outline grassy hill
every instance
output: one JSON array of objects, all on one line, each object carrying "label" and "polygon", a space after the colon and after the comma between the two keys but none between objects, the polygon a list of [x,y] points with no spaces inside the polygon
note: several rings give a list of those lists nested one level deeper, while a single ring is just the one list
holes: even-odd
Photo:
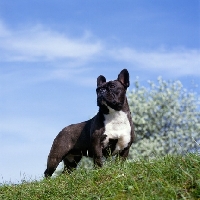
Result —
[{"label": "grassy hill", "polygon": [[114,199],[118,200],[125,199],[140,199],[165,199],[163,200],[172,199],[200,199],[200,155],[190,154],[185,156],[168,156],[149,161],[141,160],[133,162],[128,161],[123,163],[117,162],[107,162],[103,168],[89,170],[82,168],[75,171],[70,175],[68,174],[64,174],[52,179],[45,179],[41,181],[25,182],[18,185],[2,185],[0,188],[0,199],[4,200],[5,199],[15,200],[19,199],[32,200],[41,199],[39,200],[47,199],[45,200],[53,199],[57,200],[66,199],[74,200],[93,199]]}]

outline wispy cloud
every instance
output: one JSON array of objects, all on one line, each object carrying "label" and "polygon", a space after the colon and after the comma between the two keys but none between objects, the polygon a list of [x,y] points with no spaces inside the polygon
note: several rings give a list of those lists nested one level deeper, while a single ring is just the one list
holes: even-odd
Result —
[{"label": "wispy cloud", "polygon": [[86,33],[80,38],[71,38],[65,35],[53,30],[48,29],[41,25],[37,25],[30,28],[26,28],[22,30],[9,30],[1,21],[0,26],[0,53],[1,51],[0,61],[53,61],[63,59],[71,61],[76,60],[83,60],[83,61],[92,59],[96,55],[101,52],[102,48],[101,42],[97,40],[93,40],[91,35]]},{"label": "wispy cloud", "polygon": [[42,25],[37,25],[30,27],[24,27],[23,29],[13,30],[10,29],[0,20],[0,61],[25,62],[48,62],[48,72],[44,72],[45,76],[40,75],[40,80],[62,79],[67,77],[72,80],[74,75],[75,76],[95,68],[90,62],[101,62],[101,59],[116,62],[132,64],[136,70],[143,70],[150,71],[153,73],[162,74],[164,73],[170,76],[180,77],[186,75],[200,75],[200,49],[175,48],[169,50],[165,48],[159,48],[156,50],[139,50],[135,47],[127,48],[129,47],[122,47],[110,48],[111,44],[107,43],[102,39],[96,38],[90,33],[86,32],[80,37],[73,38],[54,30],[48,28]]},{"label": "wispy cloud", "polygon": [[140,51],[133,48],[120,48],[122,49],[117,49],[111,50],[110,55],[115,59],[123,62],[130,63],[137,68],[139,68],[143,70],[154,72],[158,72],[167,73],[170,75],[174,76],[193,75],[200,75],[200,51],[199,49],[193,50],[183,48],[179,49],[165,50],[167,49],[161,49],[150,51]]},{"label": "wispy cloud", "polygon": [[[12,63],[10,65],[12,70],[6,70],[2,68],[3,72],[0,76],[2,81],[8,79],[17,80],[17,84],[28,82],[48,81],[54,79],[74,81],[72,80],[79,77],[79,84],[89,86],[94,79],[87,76],[83,77],[82,74],[87,74],[91,69],[89,63],[94,61],[99,58],[104,48],[102,41],[94,37],[90,32],[86,31],[81,36],[74,38],[42,25],[37,25],[30,27],[25,26],[17,29],[8,28],[0,19],[0,62]],[[35,62],[40,63],[40,64],[33,67]],[[22,75],[26,73],[26,76]],[[23,79],[19,78],[23,76]]]}]

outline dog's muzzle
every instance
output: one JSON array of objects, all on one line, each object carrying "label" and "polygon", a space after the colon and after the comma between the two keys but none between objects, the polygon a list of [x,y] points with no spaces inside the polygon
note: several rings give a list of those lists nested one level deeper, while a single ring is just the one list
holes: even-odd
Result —
[{"label": "dog's muzzle", "polygon": [[100,102],[106,99],[103,97],[105,96],[107,91],[106,90],[105,88],[100,88],[98,92],[97,97],[98,101],[100,101]]},{"label": "dog's muzzle", "polygon": [[106,92],[107,91],[106,88],[100,88],[98,94],[99,95],[104,95]]}]

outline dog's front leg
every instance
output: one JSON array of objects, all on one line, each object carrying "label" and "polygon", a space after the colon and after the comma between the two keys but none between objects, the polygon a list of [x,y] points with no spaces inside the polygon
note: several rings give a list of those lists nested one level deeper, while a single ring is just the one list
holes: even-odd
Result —
[{"label": "dog's front leg", "polygon": [[92,142],[93,154],[94,166],[102,167],[103,164],[102,159],[103,154],[102,153],[102,136],[101,131],[95,131],[93,135],[92,136]]},{"label": "dog's front leg", "polygon": [[122,150],[123,151],[119,153],[119,155],[121,159],[122,160],[126,160],[128,156],[130,147],[126,147],[126,148]]}]

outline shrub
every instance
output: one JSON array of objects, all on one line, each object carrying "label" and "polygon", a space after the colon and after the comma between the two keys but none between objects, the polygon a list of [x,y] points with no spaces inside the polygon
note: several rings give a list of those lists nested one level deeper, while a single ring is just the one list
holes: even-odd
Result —
[{"label": "shrub", "polygon": [[134,89],[128,93],[128,98],[129,104],[132,114],[133,121],[135,126],[135,132],[137,135],[137,142],[131,147],[130,158],[137,158],[138,156],[147,157],[157,155],[174,154],[195,151],[200,147],[198,144],[198,140],[200,140],[200,119],[199,100],[197,94],[193,92],[189,92],[184,88],[180,81],[165,81],[159,76],[157,85],[153,82],[149,81],[149,87],[144,87],[140,86],[138,79],[136,79]]}]

